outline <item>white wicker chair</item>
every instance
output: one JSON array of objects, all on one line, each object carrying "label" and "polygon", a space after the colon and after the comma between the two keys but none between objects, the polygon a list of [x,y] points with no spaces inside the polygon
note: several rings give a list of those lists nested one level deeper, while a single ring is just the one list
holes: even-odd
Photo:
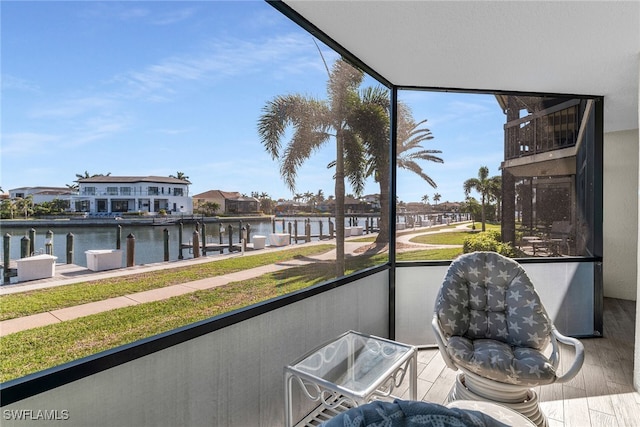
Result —
[{"label": "white wicker chair", "polygon": [[[493,401],[507,406],[523,414],[539,426],[547,426],[547,420],[539,407],[537,393],[531,388],[540,385],[569,381],[579,372],[584,360],[584,346],[576,339],[564,336],[558,332],[549,318],[532,283],[521,266],[515,261],[493,252],[476,252],[460,256],[450,266],[437,296],[432,325],[441,354],[449,368],[459,371],[456,383],[449,396],[450,401],[461,399]],[[558,341],[575,347],[575,357],[570,367],[561,376],[557,371],[560,351]]]}]

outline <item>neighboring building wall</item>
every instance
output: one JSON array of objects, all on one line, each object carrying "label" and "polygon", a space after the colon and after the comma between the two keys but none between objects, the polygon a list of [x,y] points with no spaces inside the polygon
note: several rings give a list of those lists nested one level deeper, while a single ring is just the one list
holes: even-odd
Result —
[{"label": "neighboring building wall", "polygon": [[124,181],[115,177],[110,177],[115,180],[110,182],[102,177],[100,182],[88,180],[79,182],[80,188],[77,202],[88,201],[89,212],[93,213],[134,212],[138,211],[156,213],[163,209],[169,213],[192,214],[192,201],[188,191],[188,185],[182,183],[154,181]]},{"label": "neighboring building wall", "polygon": [[208,203],[216,203],[219,207],[216,213],[221,213],[226,212],[226,200],[229,199],[239,198],[242,195],[238,192],[227,192],[219,190],[211,190],[206,192],[197,194],[193,196],[193,208],[195,212],[201,204]]},{"label": "neighboring building wall", "polygon": [[636,300],[637,296],[638,242],[638,200],[639,144],[638,129],[634,130],[609,133],[605,133],[603,148],[604,152],[603,213],[603,274],[604,296],[629,300]]}]

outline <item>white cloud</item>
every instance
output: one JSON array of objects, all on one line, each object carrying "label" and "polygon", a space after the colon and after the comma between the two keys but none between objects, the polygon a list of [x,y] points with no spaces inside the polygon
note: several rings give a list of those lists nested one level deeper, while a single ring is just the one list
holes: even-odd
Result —
[{"label": "white cloud", "polygon": [[1,86],[3,91],[8,90],[14,90],[30,92],[38,92],[40,89],[37,84],[22,78],[6,74],[2,74],[0,77]]},{"label": "white cloud", "polygon": [[316,53],[310,37],[306,35],[288,34],[265,39],[260,41],[249,41],[235,38],[217,39],[208,43],[202,48],[190,53],[164,58],[142,69],[119,74],[113,78],[113,82],[126,85],[119,91],[123,97],[142,97],[148,100],[154,99],[159,100],[167,99],[167,95],[178,90],[180,84],[191,82],[218,82],[226,78],[259,73],[268,73],[268,78],[284,78],[292,74],[303,74],[311,70],[324,72],[321,60]]}]

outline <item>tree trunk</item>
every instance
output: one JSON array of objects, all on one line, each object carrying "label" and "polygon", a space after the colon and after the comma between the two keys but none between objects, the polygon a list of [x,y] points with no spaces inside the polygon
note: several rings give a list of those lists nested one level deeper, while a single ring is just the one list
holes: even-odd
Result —
[{"label": "tree trunk", "polygon": [[389,214],[390,209],[389,192],[389,178],[388,173],[380,173],[380,200],[379,198],[380,206],[380,210],[379,233],[374,243],[387,244],[389,241],[390,234],[389,231],[390,227]]},{"label": "tree trunk", "polygon": [[486,231],[486,227],[485,222],[486,222],[485,209],[485,196],[486,195],[482,194],[481,213],[482,231]]}]

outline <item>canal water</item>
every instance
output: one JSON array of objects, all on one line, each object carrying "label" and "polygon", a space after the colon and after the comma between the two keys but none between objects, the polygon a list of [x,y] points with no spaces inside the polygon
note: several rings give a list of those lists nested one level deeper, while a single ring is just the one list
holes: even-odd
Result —
[{"label": "canal water", "polygon": [[[68,232],[74,235],[74,245],[73,264],[86,267],[87,263],[85,251],[97,249],[116,249],[117,225],[115,220],[113,225],[83,227],[79,226],[50,228],[53,233],[53,255],[58,257],[57,263],[66,263],[66,241]],[[164,261],[163,229],[169,230],[169,260],[174,261],[179,259],[179,227],[176,223],[161,226],[141,225],[122,225],[121,236],[121,250],[126,251],[127,236],[131,234],[135,237],[135,264],[140,265],[160,262]],[[29,234],[30,227],[2,227],[1,232],[3,236],[7,233],[11,234],[10,251],[11,260],[20,259],[21,239]],[[305,233],[305,218],[275,218],[275,232],[282,233],[284,220],[284,232],[288,232],[290,222],[292,225],[292,236],[296,219],[298,224],[298,236],[303,237]],[[267,236],[273,232],[274,224],[269,220],[244,221],[243,226],[250,225],[250,236],[259,235]],[[319,235],[321,221],[323,236],[329,235],[328,218],[310,218],[311,236]],[[228,224],[233,226],[233,244],[239,244],[238,230],[241,224],[236,221],[223,223],[222,243],[228,246]],[[46,234],[48,228],[37,228],[34,248],[36,253],[45,253]],[[206,223],[206,242],[219,244],[219,223]],[[196,224],[183,224],[183,243],[191,243]],[[365,218],[359,218],[351,224],[346,219],[346,225],[365,225]],[[190,249],[183,249],[182,254],[185,259],[194,257]]]}]

